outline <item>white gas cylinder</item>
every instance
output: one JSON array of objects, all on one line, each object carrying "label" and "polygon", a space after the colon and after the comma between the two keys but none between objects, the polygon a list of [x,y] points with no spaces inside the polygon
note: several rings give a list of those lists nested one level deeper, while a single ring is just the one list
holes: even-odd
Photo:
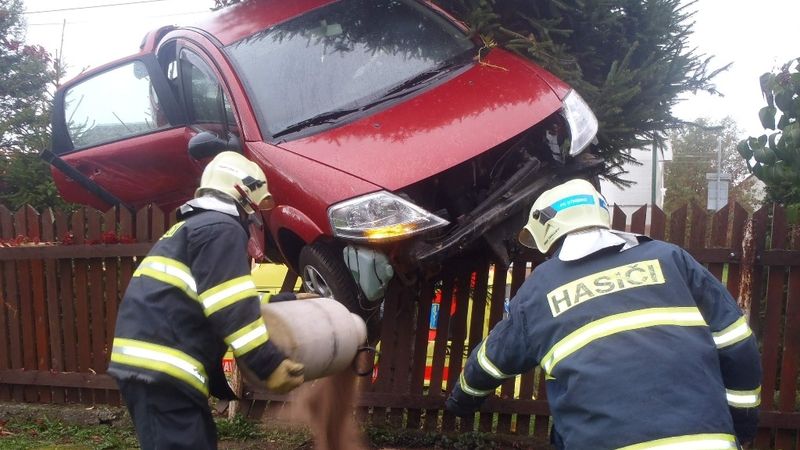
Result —
[{"label": "white gas cylinder", "polygon": [[337,373],[348,368],[354,359],[359,348],[366,343],[367,330],[366,325],[362,318],[349,312],[345,306],[331,298],[315,298],[262,304],[262,315],[266,324],[270,340],[291,359],[305,365],[305,380],[317,379]]}]

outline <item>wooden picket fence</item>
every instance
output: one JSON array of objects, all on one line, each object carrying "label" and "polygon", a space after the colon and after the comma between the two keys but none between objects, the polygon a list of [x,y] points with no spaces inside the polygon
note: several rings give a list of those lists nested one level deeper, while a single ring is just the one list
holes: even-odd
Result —
[{"label": "wooden picket fence", "polygon": [[[120,404],[114,381],[105,374],[118,304],[137,262],[169,225],[175,222],[175,215],[165,215],[157,208],[145,208],[132,215],[125,210],[102,212],[83,208],[71,214],[25,208],[13,213],[0,207],[0,388],[0,401],[52,403]],[[452,261],[437,279],[426,282],[419,294],[399,289],[385,302],[377,367],[372,377],[361,378],[358,417],[366,423],[429,431],[481,431],[546,438],[550,421],[542,374],[539,369],[507,381],[474,419],[457,418],[443,410],[444,400],[454,384],[468,354],[504,315],[505,299],[517,291],[528,274],[541,262],[540,254],[515,260],[509,271],[490,262],[467,259]],[[650,225],[645,225],[649,207],[640,208],[628,218],[615,207],[612,225],[682,245],[723,282],[749,315],[750,323],[761,344],[764,373],[760,429],[756,448],[800,449],[800,413],[798,409],[797,381],[800,370],[800,228],[787,224],[784,208],[771,204],[751,214],[733,202],[713,215],[694,205],[680,208],[668,216],[654,207]],[[241,411],[254,417],[279,412],[288,398],[272,395],[245,384]]]}]

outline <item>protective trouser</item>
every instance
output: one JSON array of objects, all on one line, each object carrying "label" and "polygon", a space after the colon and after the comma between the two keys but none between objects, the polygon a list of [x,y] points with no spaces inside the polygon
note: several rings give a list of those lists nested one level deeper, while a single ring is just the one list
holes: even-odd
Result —
[{"label": "protective trouser", "polygon": [[163,383],[148,383],[132,380],[119,380],[119,385],[122,396],[132,417],[141,450],[217,450],[217,432],[208,403],[200,403],[169,384]]}]

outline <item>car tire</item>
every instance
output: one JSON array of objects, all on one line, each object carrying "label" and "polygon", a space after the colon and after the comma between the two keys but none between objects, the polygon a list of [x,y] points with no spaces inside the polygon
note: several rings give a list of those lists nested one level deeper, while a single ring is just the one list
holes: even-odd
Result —
[{"label": "car tire", "polygon": [[367,324],[368,341],[373,342],[378,337],[380,320],[380,303],[371,303],[367,309],[363,307],[364,302],[362,293],[345,264],[341,249],[325,243],[316,243],[302,247],[299,257],[299,268],[303,291],[315,293],[321,296],[333,298],[344,305],[348,310],[362,317]]}]

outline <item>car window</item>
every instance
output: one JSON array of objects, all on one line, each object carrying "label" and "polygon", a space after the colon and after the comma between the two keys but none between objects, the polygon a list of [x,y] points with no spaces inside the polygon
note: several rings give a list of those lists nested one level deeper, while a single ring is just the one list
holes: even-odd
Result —
[{"label": "car window", "polygon": [[182,50],[179,64],[184,92],[184,97],[191,122],[196,125],[211,124],[226,124],[231,128],[235,128],[236,120],[230,103],[213,71],[195,54],[187,50]]},{"label": "car window", "polygon": [[150,77],[144,63],[137,60],[94,76],[68,89],[65,94],[64,109],[68,134],[75,148],[87,147],[143,134],[170,126],[161,108],[158,97],[150,81]]},{"label": "car window", "polygon": [[372,104],[383,96],[387,96],[408,81],[425,74],[435,75],[435,70],[459,61],[471,62],[477,53],[475,45],[465,33],[431,9],[411,0],[342,0],[322,7],[233,43],[225,49],[236,67],[259,117],[260,125],[273,136],[309,120],[332,124],[332,120],[325,121],[323,114]]}]

